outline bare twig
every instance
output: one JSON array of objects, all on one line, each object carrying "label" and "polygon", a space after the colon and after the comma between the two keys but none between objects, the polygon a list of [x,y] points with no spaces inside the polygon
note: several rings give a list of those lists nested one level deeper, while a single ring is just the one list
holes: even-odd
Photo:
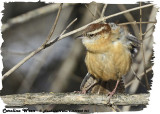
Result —
[{"label": "bare twig", "polygon": [[[125,89],[126,88],[131,85],[134,81],[135,79],[136,81],[136,78],[134,79],[125,85]],[[146,73],[150,72],[152,69],[152,67],[150,67],[150,68],[146,70]],[[142,77],[144,74],[144,72],[139,75],[136,77]]]},{"label": "bare twig", "polygon": [[60,35],[60,37],[64,34],[69,27],[76,21],[77,21],[77,18],[76,18],[71,22],[69,24]]},{"label": "bare twig", "polygon": [[[89,104],[102,105],[106,104],[107,105],[109,101],[108,96],[104,95],[92,94],[84,94],[66,93],[26,93],[24,94],[20,94],[1,96],[1,97],[4,103],[6,103],[8,107],[18,106],[35,105],[42,105],[59,104]],[[136,94],[132,95],[126,94],[115,94],[110,100],[109,106],[111,104],[124,106],[126,105],[130,105],[134,106],[135,105],[139,105],[144,104],[142,105],[147,105],[148,103],[149,94]]]},{"label": "bare twig", "polygon": [[139,78],[133,69],[131,65],[131,69],[133,73],[136,78],[140,83],[142,86],[146,88],[146,87]]},{"label": "bare twig", "polygon": [[42,45],[44,48],[45,46],[48,42],[53,34],[54,31],[56,27],[60,14],[61,10],[62,10],[62,6],[63,4],[61,2],[59,9],[55,20],[50,32],[46,40]]},{"label": "bare twig", "polygon": [[[103,7],[102,11],[100,16],[101,18],[104,17],[104,14],[107,7],[107,5],[106,3]],[[102,22],[105,23],[105,20]]]},{"label": "bare twig", "polygon": [[56,38],[50,42],[45,45],[45,49],[46,48],[50,46],[55,43],[55,42],[59,40],[59,39],[66,31],[76,20],[77,22],[77,18],[75,18],[64,30],[59,36],[59,37]]},{"label": "bare twig", "polygon": [[[154,26],[155,27],[154,25],[152,26],[147,30],[145,32],[143,35],[146,35],[151,29],[152,31]],[[156,23],[156,22],[155,21],[155,23]],[[144,39],[143,38],[143,40],[144,40]]]},{"label": "bare twig", "polygon": [[[125,18],[129,21],[127,22],[131,22],[135,21],[135,20],[131,13],[129,12],[124,14]],[[137,24],[133,25],[131,24],[132,27],[135,35],[137,37],[139,36],[138,32],[139,34],[139,29]],[[124,6],[126,5],[120,4],[117,5],[121,11],[124,11],[128,9]]]},{"label": "bare twig", "polygon": [[98,7],[99,7],[99,3],[98,5],[97,3],[93,1],[93,2],[90,3],[92,7],[92,11],[95,16],[96,19],[100,17],[101,14]]},{"label": "bare twig", "polygon": [[[150,84],[149,86],[147,75],[146,71],[145,67],[146,69],[145,59],[145,55],[144,51],[143,42],[141,44],[142,53],[143,57],[143,65],[144,69],[145,79],[147,90],[151,89],[150,88]],[[142,24],[140,23],[140,38],[141,42],[143,40],[142,37]],[[140,21],[141,23],[142,21],[142,9],[140,9]],[[140,8],[141,6],[141,1],[140,3]]]},{"label": "bare twig", "polygon": [[55,41],[55,39],[47,43],[45,47],[40,47],[36,50],[31,53],[17,64],[7,72],[4,74],[2,79],[6,78],[8,76],[23,64],[29,59],[36,54],[42,50],[46,47],[50,46],[51,44],[56,43],[54,42],[58,40],[57,39],[60,40],[66,37],[81,31],[85,29],[88,25],[95,23],[98,23],[102,21],[110,18],[113,17],[123,14],[128,12],[137,10],[139,9],[148,7],[153,6],[153,4],[150,4],[146,5],[134,8],[127,10],[117,13],[114,14],[106,17],[100,18],[88,24],[77,29],[67,33],[63,35],[62,34],[60,38],[59,36]]},{"label": "bare twig", "polygon": [[[93,7],[91,12],[91,9],[88,7],[89,6],[85,4],[85,6],[88,10],[92,16],[94,21],[96,18],[97,20],[97,16],[100,17],[101,15],[99,11],[98,9],[97,11],[97,7],[98,7],[97,4],[97,3],[91,2],[93,3],[90,3],[89,7],[90,5],[95,8],[94,9],[96,11],[93,12]],[[96,5],[96,6],[92,6],[92,5]]]},{"label": "bare twig", "polygon": [[107,4],[105,4],[103,8],[101,13],[101,17],[104,17],[104,14],[107,7]]},{"label": "bare twig", "polygon": [[153,21],[152,23],[152,21],[146,22],[139,22],[133,21],[135,22],[129,22],[117,24],[121,26],[131,24],[135,24],[133,25],[138,24],[146,24],[153,23],[157,23]]},{"label": "bare twig", "polygon": [[96,19],[95,15],[94,15],[87,5],[85,3],[85,6],[88,10],[94,19]]}]

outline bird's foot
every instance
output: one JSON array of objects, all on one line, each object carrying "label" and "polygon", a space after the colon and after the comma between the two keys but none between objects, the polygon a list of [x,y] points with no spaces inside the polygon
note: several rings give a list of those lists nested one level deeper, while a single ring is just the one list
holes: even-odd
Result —
[{"label": "bird's foot", "polygon": [[113,91],[108,93],[108,104],[110,104],[110,100],[115,93],[116,91],[116,87]]},{"label": "bird's foot", "polygon": [[114,89],[113,91],[108,93],[108,96],[111,97],[115,94],[116,90]]}]

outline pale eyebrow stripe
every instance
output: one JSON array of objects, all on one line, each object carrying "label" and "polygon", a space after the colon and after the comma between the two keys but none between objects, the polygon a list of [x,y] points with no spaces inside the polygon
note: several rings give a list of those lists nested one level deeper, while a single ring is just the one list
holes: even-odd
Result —
[{"label": "pale eyebrow stripe", "polygon": [[86,33],[89,35],[92,34],[95,34],[103,30],[105,27],[101,27],[101,28],[95,30],[91,32]]}]

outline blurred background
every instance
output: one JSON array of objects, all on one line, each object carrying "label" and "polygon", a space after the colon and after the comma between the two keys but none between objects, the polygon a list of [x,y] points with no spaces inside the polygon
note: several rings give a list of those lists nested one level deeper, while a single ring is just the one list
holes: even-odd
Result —
[{"label": "blurred background", "polygon": [[[2,95],[15,94],[29,93],[48,92],[68,92],[79,91],[80,84],[87,72],[87,69],[84,62],[86,52],[84,47],[81,42],[82,41],[74,38],[82,32],[78,32],[57,42],[53,45],[37,54],[26,62],[19,68],[8,77],[4,79],[2,83],[3,87],[0,94]],[[43,2],[10,2],[8,3],[4,3],[3,17],[1,21],[2,21],[2,36],[4,41],[1,48],[2,52],[3,60],[3,66],[4,66],[2,74],[6,72],[10,69],[31,52],[35,50],[44,43],[48,35],[56,17],[57,12],[60,4],[47,4]],[[152,68],[154,55],[153,54],[153,38],[152,34],[154,30],[154,23],[148,23],[146,24],[142,24],[143,42],[143,51],[140,47],[138,54],[133,60],[132,69],[124,78],[124,82],[126,90],[126,93],[132,94],[137,93],[147,93],[148,91],[146,85],[148,84],[151,88],[153,75]],[[73,19],[78,18],[78,20],[66,31],[68,32],[75,29],[87,24],[100,17],[104,4],[103,4],[93,2],[89,4],[78,4],[68,3],[63,4],[62,11],[55,30],[51,39],[53,39],[57,37]],[[105,106],[85,105],[87,106],[71,105],[58,105],[42,106],[36,105],[38,106],[30,106],[29,108],[38,110],[65,109],[89,109],[90,112],[100,112],[113,111]],[[140,16],[139,9],[126,14],[107,19],[106,22],[122,23],[127,22],[131,22],[135,21],[139,22]],[[108,4],[105,11],[104,16],[108,16],[131,8],[138,7],[139,3],[135,4]],[[156,16],[157,8],[153,7],[149,7],[142,9],[142,21],[145,22],[151,21],[152,22],[156,22]],[[139,38],[139,24],[133,25],[127,25],[130,32],[138,38]],[[126,106],[124,107],[119,107],[122,111],[126,111],[130,110],[134,111],[138,110],[142,110],[145,106],[136,106],[132,107]],[[144,75],[143,52],[144,50],[145,66],[147,77],[146,79]],[[139,77],[140,81],[135,78],[134,72]],[[148,4],[150,3],[142,3],[142,5]],[[92,16],[91,11],[93,14]]]}]

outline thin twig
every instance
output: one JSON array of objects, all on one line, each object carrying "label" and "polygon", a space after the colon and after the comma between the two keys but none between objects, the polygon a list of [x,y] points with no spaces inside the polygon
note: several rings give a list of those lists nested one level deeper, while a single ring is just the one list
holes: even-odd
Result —
[{"label": "thin twig", "polygon": [[107,7],[107,4],[105,4],[103,8],[101,13],[101,17],[104,17],[104,14]]},{"label": "thin twig", "polygon": [[[133,15],[129,12],[124,14],[125,18],[129,21],[127,22],[132,22],[136,20],[134,19]],[[139,31],[138,25],[134,24],[136,25],[133,25],[131,24],[131,26],[133,29],[133,31],[136,37],[139,37],[139,33],[138,35]],[[121,11],[124,11],[128,9],[124,6],[126,5],[120,4],[117,5]]]},{"label": "thin twig", "polygon": [[61,3],[59,9],[55,20],[50,32],[46,40],[42,45],[43,46],[45,46],[48,42],[53,34],[54,31],[56,27],[60,14],[60,11],[61,13],[63,3]]},{"label": "thin twig", "polygon": [[149,37],[150,39],[152,35],[146,36],[146,35],[151,29],[152,31],[154,26],[155,27],[154,25],[152,26],[147,30],[145,31],[147,32],[143,33],[143,37],[144,35],[143,40],[143,41],[147,40]]},{"label": "thin twig", "polygon": [[118,25],[123,26],[124,25],[135,24],[133,25],[138,24],[146,24],[153,23],[157,23],[153,21],[152,23],[152,21],[146,22],[139,22],[133,21],[135,22],[129,22],[117,24]]},{"label": "thin twig", "polygon": [[96,19],[95,15],[94,15],[87,5],[85,3],[85,6],[88,10],[94,19]]},{"label": "thin twig", "polygon": [[[125,89],[126,88],[131,85],[134,81],[135,80],[137,79],[135,77],[134,79],[125,85]],[[146,70],[146,73],[150,72],[152,69],[152,67],[150,67],[150,68]],[[136,77],[142,77],[144,74],[144,72],[139,75]]]},{"label": "thin twig", "polygon": [[77,21],[77,18],[76,18],[71,22],[69,24],[60,35],[61,36],[65,33],[68,28],[76,21]]},{"label": "thin twig", "polygon": [[76,17],[64,30],[60,35],[51,42],[50,42],[45,45],[45,49],[46,48],[50,46],[55,43],[55,42],[59,40],[59,39],[66,31],[77,19]]},{"label": "thin twig", "polygon": [[89,3],[93,5],[94,9],[91,10],[95,10],[91,12],[94,12],[93,15],[94,13],[96,20],[98,16],[98,19],[101,15],[101,13],[98,9],[100,8],[98,8],[98,4],[95,2],[93,2]]},{"label": "thin twig", "polygon": [[151,35],[143,37],[143,41],[148,40],[146,39],[153,38],[150,36],[153,36],[152,33]]},{"label": "thin twig", "polygon": [[[143,35],[146,35],[150,30],[154,30],[152,28],[156,26],[154,25],[152,26],[147,30],[146,31]],[[156,22],[155,21],[155,23],[156,23]],[[144,39],[143,38],[143,40],[144,40]]]},{"label": "thin twig", "polygon": [[131,68],[131,69],[134,75],[143,87],[146,88],[146,87],[142,82],[133,69],[132,65]]},{"label": "thin twig", "polygon": [[[145,67],[146,69],[145,56],[144,52],[143,41],[141,44],[141,46],[143,57],[143,65],[144,69],[145,79],[147,90],[151,89],[150,88],[150,84],[149,86],[147,75],[146,71]],[[140,23],[140,38],[141,42],[143,40],[142,37],[142,24]],[[140,9],[140,21],[141,23],[142,21],[142,9]],[[141,6],[141,1],[140,3],[140,8]]]},{"label": "thin twig", "polygon": [[[103,7],[101,14],[100,18],[101,16],[101,18],[104,17],[104,14],[107,7],[107,5],[106,3]],[[103,23],[105,24],[106,23],[104,19]]]},{"label": "thin twig", "polygon": [[127,105],[135,106],[133,105],[139,105],[144,104],[142,105],[147,105],[148,103],[149,94],[136,94],[132,95],[126,94],[114,94],[114,96],[110,99],[110,103],[108,96],[104,94],[105,95],[91,94],[84,94],[66,93],[27,93],[23,94],[19,94],[11,95],[0,96],[2,98],[3,102],[7,104],[8,107],[18,106],[35,105],[42,105],[59,104],[68,104],[66,105],[73,104],[86,104],[103,105],[108,105],[108,101],[110,106],[111,104],[118,105],[124,106]]},{"label": "thin twig", "polygon": [[[113,17],[123,14],[128,12],[137,10],[139,9],[149,7],[154,5],[152,4],[147,4],[149,5],[139,6],[141,7],[132,8],[128,10],[126,10],[122,12],[116,13],[112,15],[106,17],[100,18],[92,22],[77,29],[67,33],[58,38],[58,40],[60,40],[75,33],[79,32],[83,30],[89,25],[94,23],[98,23],[105,20],[110,18]],[[56,42],[54,41],[58,41],[54,39],[54,40],[51,41],[47,43],[45,47],[40,47],[36,50],[31,53],[17,64],[12,68],[4,74],[2,80],[8,76],[23,64],[29,59],[36,54],[42,50],[46,47],[50,46],[52,44]]]}]

